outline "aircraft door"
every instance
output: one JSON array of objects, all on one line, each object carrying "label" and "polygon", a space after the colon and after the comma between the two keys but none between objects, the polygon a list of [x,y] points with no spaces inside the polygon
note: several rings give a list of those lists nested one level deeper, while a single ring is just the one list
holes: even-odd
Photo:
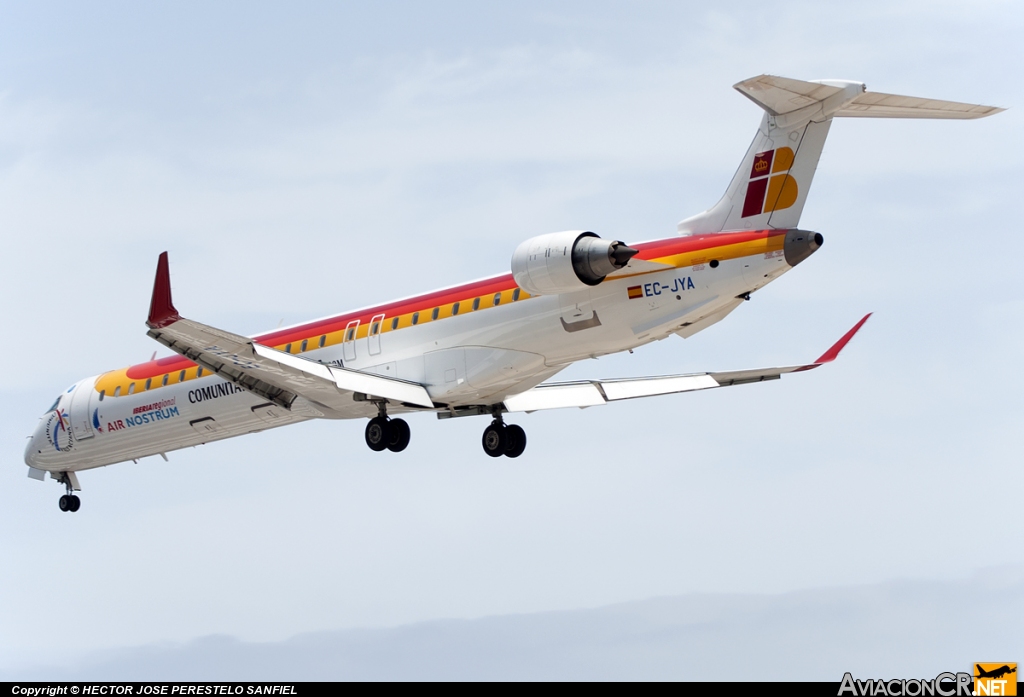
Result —
[{"label": "aircraft door", "polygon": [[343,340],[343,358],[347,361],[353,361],[356,357],[356,339],[358,334],[359,320],[353,320],[347,324]]},{"label": "aircraft door", "polygon": [[380,337],[382,330],[385,314],[380,314],[373,317],[370,324],[368,335],[368,351],[370,355],[377,355],[381,353],[381,339]]},{"label": "aircraft door", "polygon": [[75,388],[71,398],[71,405],[69,410],[73,434],[77,441],[94,437],[94,432],[91,421],[90,398],[94,391],[95,378],[90,378],[78,384]]}]

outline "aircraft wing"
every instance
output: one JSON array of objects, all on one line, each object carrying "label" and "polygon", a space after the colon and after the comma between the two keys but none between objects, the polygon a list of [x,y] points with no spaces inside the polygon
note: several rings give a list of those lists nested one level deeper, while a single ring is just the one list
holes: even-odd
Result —
[{"label": "aircraft wing", "polygon": [[541,384],[525,392],[505,398],[504,405],[509,412],[530,412],[539,410],[572,407],[584,408],[622,400],[730,386],[778,379],[784,374],[810,370],[835,360],[841,351],[870,317],[870,312],[817,360],[803,365],[736,371],[593,381],[582,381]]},{"label": "aircraft wing", "polygon": [[355,393],[433,409],[433,404],[423,385],[322,364],[259,344],[249,338],[228,332],[181,317],[172,305],[167,255],[165,251],[160,255],[149,316],[147,321],[148,335],[169,348],[225,379],[286,408],[290,408],[297,396],[329,408],[343,408],[351,405]]}]

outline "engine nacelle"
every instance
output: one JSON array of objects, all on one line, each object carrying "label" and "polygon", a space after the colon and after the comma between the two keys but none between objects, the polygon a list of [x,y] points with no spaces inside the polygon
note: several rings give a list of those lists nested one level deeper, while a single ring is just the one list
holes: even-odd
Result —
[{"label": "engine nacelle", "polygon": [[621,241],[603,240],[593,232],[579,231],[564,231],[537,236],[522,243],[514,252],[511,263],[513,277],[519,286],[532,295],[548,295],[571,292],[601,283],[607,275],[626,266],[627,262],[639,251],[628,247]]}]

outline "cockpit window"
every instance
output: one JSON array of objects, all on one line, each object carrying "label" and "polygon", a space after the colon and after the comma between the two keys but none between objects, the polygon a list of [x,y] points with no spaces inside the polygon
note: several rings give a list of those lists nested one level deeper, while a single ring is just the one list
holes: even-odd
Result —
[{"label": "cockpit window", "polygon": [[55,400],[51,407],[44,412],[47,413],[56,410],[57,407],[60,401],[60,396],[58,396]]}]

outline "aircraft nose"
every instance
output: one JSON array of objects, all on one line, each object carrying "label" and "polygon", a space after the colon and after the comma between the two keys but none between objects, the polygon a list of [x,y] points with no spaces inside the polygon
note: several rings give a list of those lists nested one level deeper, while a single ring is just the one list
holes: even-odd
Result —
[{"label": "aircraft nose", "polygon": [[40,443],[42,436],[43,422],[41,421],[37,425],[32,434],[29,436],[24,455],[24,460],[27,465],[31,467],[36,467],[42,447]]},{"label": "aircraft nose", "polygon": [[792,229],[787,232],[784,244],[784,254],[786,262],[793,268],[812,254],[823,245],[823,236],[819,233],[796,229]]}]

